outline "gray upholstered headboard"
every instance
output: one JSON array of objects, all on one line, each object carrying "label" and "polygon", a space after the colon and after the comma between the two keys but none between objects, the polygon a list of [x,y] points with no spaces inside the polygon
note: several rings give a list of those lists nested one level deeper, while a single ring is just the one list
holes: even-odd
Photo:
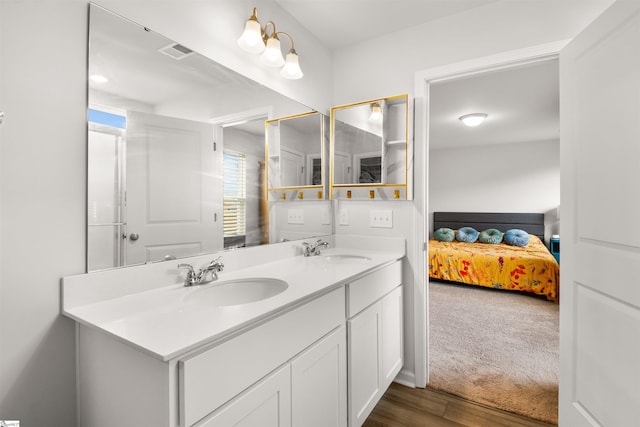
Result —
[{"label": "gray upholstered headboard", "polygon": [[456,229],[466,226],[472,227],[479,231],[490,228],[494,228],[504,232],[509,229],[521,229],[529,233],[538,236],[544,243],[544,236],[545,230],[543,213],[484,213],[462,212],[434,212],[433,225],[433,230],[444,227]]}]

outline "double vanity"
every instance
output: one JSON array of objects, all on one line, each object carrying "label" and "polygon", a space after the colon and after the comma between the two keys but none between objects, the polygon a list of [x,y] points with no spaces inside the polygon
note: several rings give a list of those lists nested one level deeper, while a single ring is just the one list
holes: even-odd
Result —
[{"label": "double vanity", "polygon": [[[402,263],[405,253],[405,239],[333,235],[324,237],[330,247],[304,257],[301,242],[289,242],[222,253],[224,266],[216,281],[185,287],[185,269],[178,269],[178,261],[154,263],[122,269],[100,271],[62,279],[63,314],[77,321],[77,350],[80,424],[90,426],[223,426],[234,425],[285,426],[360,426],[403,366]],[[212,255],[182,259],[196,268],[210,263]]]}]

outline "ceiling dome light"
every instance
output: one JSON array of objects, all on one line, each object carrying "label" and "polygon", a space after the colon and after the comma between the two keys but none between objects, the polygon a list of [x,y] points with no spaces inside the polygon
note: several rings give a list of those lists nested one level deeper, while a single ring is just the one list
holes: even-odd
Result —
[{"label": "ceiling dome light", "polygon": [[288,79],[299,79],[303,77],[303,73],[299,65],[298,55],[292,48],[287,54],[285,63],[283,67],[280,72],[281,76],[282,76]]},{"label": "ceiling dome light", "polygon": [[472,127],[474,127],[479,125],[486,119],[487,115],[488,114],[482,113],[474,113],[470,114],[464,115],[458,118],[467,126]]},{"label": "ceiling dome light", "polygon": [[249,53],[261,54],[265,50],[265,46],[262,35],[262,29],[257,17],[257,9],[254,7],[252,16],[246,22],[244,31],[237,42],[240,48]]}]

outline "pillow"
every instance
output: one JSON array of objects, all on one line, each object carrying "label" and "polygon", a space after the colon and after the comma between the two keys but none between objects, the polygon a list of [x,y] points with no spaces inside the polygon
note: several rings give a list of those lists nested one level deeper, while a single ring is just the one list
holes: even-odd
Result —
[{"label": "pillow", "polygon": [[525,231],[518,229],[511,229],[506,231],[503,239],[504,243],[515,246],[525,246],[530,242],[530,238],[529,234]]},{"label": "pillow", "polygon": [[455,238],[455,231],[449,228],[439,228],[434,232],[433,237],[435,240],[445,242],[452,242]]},{"label": "pillow", "polygon": [[498,244],[502,242],[503,236],[502,232],[496,229],[487,229],[479,233],[479,240],[481,243],[492,244]]},{"label": "pillow", "polygon": [[471,243],[475,242],[478,238],[478,231],[471,227],[463,227],[458,230],[456,236],[456,240],[462,242]]}]

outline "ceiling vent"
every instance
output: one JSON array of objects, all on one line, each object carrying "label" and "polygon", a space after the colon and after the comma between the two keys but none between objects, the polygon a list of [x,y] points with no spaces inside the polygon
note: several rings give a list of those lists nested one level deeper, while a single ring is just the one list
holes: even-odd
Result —
[{"label": "ceiling vent", "polygon": [[166,46],[158,49],[159,52],[172,58],[176,60],[181,60],[190,55],[194,53],[192,50],[180,44],[176,43],[171,44]]}]

